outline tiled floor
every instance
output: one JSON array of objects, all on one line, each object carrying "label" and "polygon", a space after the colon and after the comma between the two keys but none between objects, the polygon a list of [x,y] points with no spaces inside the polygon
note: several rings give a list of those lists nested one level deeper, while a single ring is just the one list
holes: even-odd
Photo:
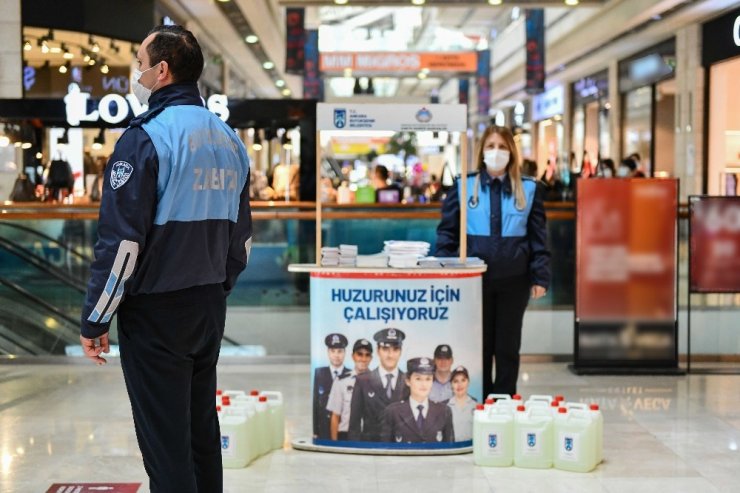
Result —
[{"label": "tiled floor", "polygon": [[[520,387],[522,394],[563,394],[570,400],[599,402],[605,414],[604,463],[591,473],[581,474],[554,470],[529,470],[514,468],[481,468],[473,465],[472,455],[441,457],[387,457],[329,454],[282,449],[259,459],[245,469],[224,471],[227,492],[415,492],[587,492],[740,492],[740,376],[575,376],[562,363],[523,364]],[[149,490],[137,446],[128,402],[119,365],[114,360],[105,367],[82,364],[26,365],[0,364],[0,492],[43,493],[53,482],[142,482],[141,493]],[[219,367],[221,388],[257,388],[281,390],[287,397],[286,419],[289,438],[307,437],[310,432],[309,367],[301,364],[281,365],[266,364],[248,365],[225,362]]]}]

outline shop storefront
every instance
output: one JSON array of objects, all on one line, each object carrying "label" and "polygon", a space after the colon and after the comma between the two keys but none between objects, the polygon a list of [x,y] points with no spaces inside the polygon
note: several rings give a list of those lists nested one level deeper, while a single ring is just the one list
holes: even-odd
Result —
[{"label": "shop storefront", "polygon": [[639,156],[638,165],[647,176],[673,176],[675,163],[675,133],[676,93],[677,86],[675,76],[676,56],[675,39],[671,39],[619,62],[619,88],[622,104],[622,142],[621,157],[627,157],[635,154]]},{"label": "shop storefront", "polygon": [[571,147],[578,169],[583,169],[585,162],[590,171],[596,171],[596,167],[600,159],[612,157],[610,146],[609,121],[609,106],[608,69],[574,82],[571,87],[572,114]]},{"label": "shop storefront", "polygon": [[561,168],[564,140],[564,128],[562,119],[564,111],[564,87],[560,85],[549,89],[545,92],[534,97],[532,103],[532,120],[534,124],[535,147],[536,151],[535,157],[538,167],[538,177],[543,174],[549,165],[554,165],[557,169]]},{"label": "shop storefront", "polygon": [[706,184],[706,192],[712,195],[740,195],[740,110],[740,93],[738,89],[740,78],[740,8],[703,25],[702,63],[706,70],[706,106],[708,110],[706,114],[706,166],[704,180]]}]

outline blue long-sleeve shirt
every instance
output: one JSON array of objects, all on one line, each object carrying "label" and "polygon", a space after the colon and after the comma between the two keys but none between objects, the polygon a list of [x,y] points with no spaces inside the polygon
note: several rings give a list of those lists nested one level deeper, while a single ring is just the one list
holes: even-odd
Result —
[{"label": "blue long-sleeve shirt", "polygon": [[94,259],[81,319],[81,334],[89,339],[107,333],[113,315],[126,295],[169,292],[195,286],[222,283],[227,294],[246,265],[251,244],[252,226],[248,191],[249,179],[249,161],[243,144],[229,127],[205,108],[195,84],[173,84],[156,91],[151,97],[149,110],[132,121],[117,143],[106,167]]}]

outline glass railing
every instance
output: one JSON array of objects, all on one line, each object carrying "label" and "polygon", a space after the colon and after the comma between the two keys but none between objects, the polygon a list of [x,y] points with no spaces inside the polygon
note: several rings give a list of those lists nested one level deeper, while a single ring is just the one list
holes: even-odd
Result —
[{"label": "glass railing", "polygon": [[[72,320],[79,318],[93,247],[97,234],[96,207],[64,206],[59,208],[14,206],[5,208],[0,206],[0,278],[19,286]],[[230,307],[247,310],[262,308],[269,313],[271,322],[279,327],[288,312],[280,307],[307,311],[309,303],[309,280],[307,274],[288,273],[287,266],[292,263],[315,262],[315,228],[313,203],[271,204],[263,203],[253,205],[254,241],[249,266],[240,277],[228,301]],[[357,244],[361,255],[382,251],[384,240],[423,240],[434,245],[439,215],[439,203],[400,207],[367,206],[325,207],[322,225],[323,245]],[[547,296],[530,304],[532,310],[573,310],[575,279],[575,225],[573,203],[548,204],[548,239],[552,255],[552,282]],[[67,343],[67,328],[75,335],[78,328],[50,310],[34,308],[33,302],[0,284],[0,299],[4,309],[0,314],[0,353],[19,337],[8,335],[20,331],[29,334],[27,341],[51,354],[59,350],[52,338],[57,335],[59,343]],[[684,216],[679,223],[679,304],[684,307],[686,300],[687,222]],[[692,307],[740,306],[737,295],[705,295],[692,298]]]}]

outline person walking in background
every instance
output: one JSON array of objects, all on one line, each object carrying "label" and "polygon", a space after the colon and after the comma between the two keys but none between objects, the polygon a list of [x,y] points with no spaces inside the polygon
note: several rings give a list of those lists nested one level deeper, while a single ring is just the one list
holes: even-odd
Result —
[{"label": "person walking in background", "polygon": [[[522,322],[529,298],[538,299],[545,295],[550,281],[550,253],[547,247],[547,232],[542,188],[531,177],[521,177],[518,153],[511,131],[504,127],[490,126],[483,133],[476,152],[476,160],[478,171],[467,176],[467,197],[460,199],[459,184],[451,189],[442,206],[442,219],[437,229],[436,256],[459,256],[460,200],[465,200],[468,206],[466,230],[467,234],[467,255],[483,258],[488,267],[483,276],[483,395],[494,393],[515,394],[519,369]],[[495,358],[495,381],[491,378]]]},{"label": "person walking in background", "polygon": [[118,141],[106,168],[95,253],[81,319],[81,342],[85,355],[99,365],[107,361],[100,355],[109,351],[109,330],[112,317],[118,309],[118,334],[122,369],[131,404],[138,442],[153,493],[221,492],[223,485],[220,431],[214,401],[216,390],[216,368],[225,323],[226,299],[247,263],[251,246],[252,224],[248,194],[249,162],[245,148],[232,129],[204,107],[197,85],[204,64],[201,48],[192,33],[180,26],[158,26],[143,40],[136,55],[137,65],[133,79],[133,92],[141,104],[148,104],[150,109],[134,119]]}]

